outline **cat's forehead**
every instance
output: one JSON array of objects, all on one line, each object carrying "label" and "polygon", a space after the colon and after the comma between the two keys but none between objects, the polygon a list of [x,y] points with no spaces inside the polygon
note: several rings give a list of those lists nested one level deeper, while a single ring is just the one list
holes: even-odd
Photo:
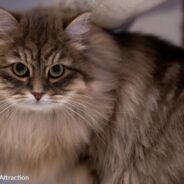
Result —
[{"label": "cat's forehead", "polygon": [[49,39],[58,40],[56,39],[62,40],[63,30],[63,17],[61,13],[55,12],[50,12],[45,9],[37,10],[36,8],[36,10],[28,12],[25,14],[23,14],[21,19],[20,20],[20,29],[22,33],[25,38],[24,39],[30,38],[28,39],[30,39],[38,44],[43,44],[43,42],[45,42]]},{"label": "cat's forehead", "polygon": [[38,48],[36,44],[32,43],[31,44],[27,44],[20,46],[17,47],[15,52],[14,53],[16,52],[17,55],[20,60],[24,62],[32,65],[36,65],[37,63],[41,61],[45,65],[51,65],[57,63],[59,63],[67,59],[68,61],[69,59],[69,57],[66,51],[67,50],[61,47],[63,46],[59,45],[57,46],[53,44],[46,44],[42,46],[44,47]]},{"label": "cat's forehead", "polygon": [[25,60],[26,59],[28,63],[33,63],[39,61],[37,60],[42,60],[46,64],[50,64],[56,62],[60,60],[67,55],[67,53],[65,43],[65,37],[63,29],[62,18],[60,15],[56,16],[56,14],[48,14],[48,12],[47,11],[43,11],[39,12],[38,11],[34,11],[29,13],[22,17],[20,21],[20,34],[18,38],[17,44],[15,44],[16,50],[20,57]]}]

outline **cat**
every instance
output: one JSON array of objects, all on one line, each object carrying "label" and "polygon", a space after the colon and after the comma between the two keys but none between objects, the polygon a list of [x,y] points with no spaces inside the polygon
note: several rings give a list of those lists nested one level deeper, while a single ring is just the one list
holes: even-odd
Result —
[{"label": "cat", "polygon": [[0,8],[0,127],[0,173],[7,175],[14,175],[18,174],[30,176],[30,184],[112,184],[180,184],[184,182],[184,101],[184,51],[180,48],[155,37],[134,33],[123,32],[115,34],[96,25],[90,20],[90,13],[85,13],[71,19],[66,19],[59,9],[45,8],[47,9],[35,9],[27,12],[13,13]]}]

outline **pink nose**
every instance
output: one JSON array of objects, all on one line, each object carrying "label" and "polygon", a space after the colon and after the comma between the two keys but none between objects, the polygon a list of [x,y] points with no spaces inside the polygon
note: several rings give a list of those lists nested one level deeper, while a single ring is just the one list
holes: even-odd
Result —
[{"label": "pink nose", "polygon": [[42,97],[44,94],[43,92],[34,92],[32,93],[37,101],[39,101]]}]

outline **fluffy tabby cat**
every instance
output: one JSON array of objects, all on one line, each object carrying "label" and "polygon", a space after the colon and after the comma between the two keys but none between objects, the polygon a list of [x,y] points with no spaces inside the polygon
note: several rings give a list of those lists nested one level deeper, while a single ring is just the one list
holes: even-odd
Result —
[{"label": "fluffy tabby cat", "polygon": [[1,8],[0,13],[0,121],[0,173],[8,175],[30,175],[30,184],[87,184],[91,183],[100,184],[184,184],[184,54],[183,50],[151,36],[144,36],[139,34],[121,33],[115,35],[94,25],[91,21],[88,13],[83,14],[68,22],[58,10],[48,9],[34,10],[24,13],[9,13]]}]

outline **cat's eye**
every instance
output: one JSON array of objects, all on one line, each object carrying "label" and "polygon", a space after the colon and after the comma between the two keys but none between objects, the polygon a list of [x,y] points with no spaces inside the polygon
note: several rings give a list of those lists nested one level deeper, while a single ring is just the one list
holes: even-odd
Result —
[{"label": "cat's eye", "polygon": [[59,64],[58,64],[51,66],[51,68],[49,69],[49,73],[48,73],[50,78],[54,78],[55,79],[61,77],[64,73],[64,66]]},{"label": "cat's eye", "polygon": [[13,63],[12,69],[14,74],[19,77],[26,77],[29,73],[29,71],[27,67],[22,63],[15,63],[14,65]]}]

